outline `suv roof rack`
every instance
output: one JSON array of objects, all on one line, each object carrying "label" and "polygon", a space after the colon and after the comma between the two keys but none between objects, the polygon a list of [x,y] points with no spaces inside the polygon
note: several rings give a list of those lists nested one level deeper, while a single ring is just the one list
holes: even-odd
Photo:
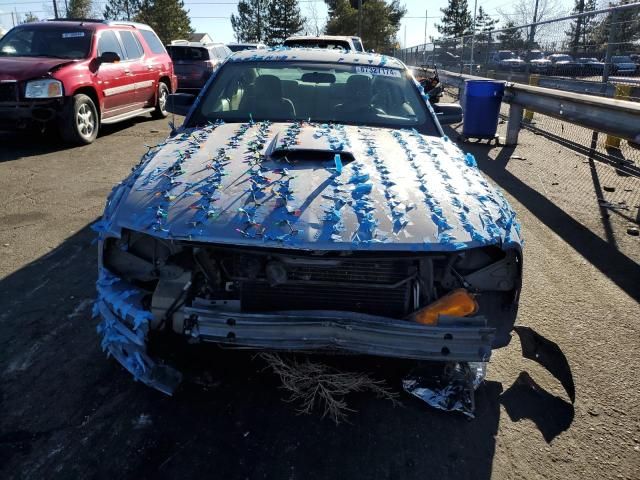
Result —
[{"label": "suv roof rack", "polygon": [[77,18],[76,18],[49,18],[51,19],[47,19],[47,21],[54,22],[71,22],[92,23],[108,23],[104,20],[100,19]]},{"label": "suv roof rack", "polygon": [[129,21],[109,20],[110,21],[105,21],[106,24],[111,25],[131,26],[132,27],[142,29],[150,29],[152,28],[147,25],[142,23]]}]

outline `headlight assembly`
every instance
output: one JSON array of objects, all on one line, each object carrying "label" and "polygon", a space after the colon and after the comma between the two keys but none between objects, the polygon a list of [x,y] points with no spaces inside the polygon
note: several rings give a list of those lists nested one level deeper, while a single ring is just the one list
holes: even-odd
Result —
[{"label": "headlight assembly", "polygon": [[63,96],[63,87],[60,81],[53,79],[45,79],[30,81],[26,84],[25,94],[25,98],[58,98]]}]

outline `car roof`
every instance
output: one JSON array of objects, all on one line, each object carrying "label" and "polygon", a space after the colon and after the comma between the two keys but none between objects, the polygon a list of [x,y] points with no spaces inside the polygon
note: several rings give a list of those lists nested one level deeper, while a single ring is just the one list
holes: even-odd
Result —
[{"label": "car roof", "polygon": [[244,61],[279,62],[293,62],[298,61],[307,62],[330,63],[341,63],[354,65],[371,66],[383,66],[389,68],[404,69],[405,65],[397,58],[373,53],[313,48],[301,48],[275,47],[273,48],[258,50],[245,50],[234,53],[230,58],[231,62]]},{"label": "car roof", "polygon": [[230,46],[255,46],[266,45],[263,43],[256,43],[249,42],[245,43],[228,43],[225,45]]},{"label": "car roof", "polygon": [[222,46],[223,48],[227,46],[223,43],[218,42],[214,43],[188,42],[189,41],[182,42],[178,41],[174,41],[167,45],[167,47],[192,47],[205,48],[218,47]]},{"label": "car roof", "polygon": [[39,26],[43,28],[52,27],[67,27],[84,28],[90,30],[100,30],[115,27],[128,27],[135,29],[152,30],[151,27],[145,24],[135,22],[119,21],[110,21],[94,19],[71,19],[67,20],[63,19],[52,19],[43,21],[27,23],[18,26],[18,27]]}]

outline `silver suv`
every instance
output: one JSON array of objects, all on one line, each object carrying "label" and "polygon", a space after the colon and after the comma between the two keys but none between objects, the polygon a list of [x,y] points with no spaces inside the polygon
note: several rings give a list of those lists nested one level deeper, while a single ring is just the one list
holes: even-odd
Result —
[{"label": "silver suv", "polygon": [[286,39],[283,46],[292,47],[304,47],[330,49],[342,49],[351,51],[364,52],[364,50],[361,38],[356,36],[337,36],[324,35],[320,36],[293,36]]}]

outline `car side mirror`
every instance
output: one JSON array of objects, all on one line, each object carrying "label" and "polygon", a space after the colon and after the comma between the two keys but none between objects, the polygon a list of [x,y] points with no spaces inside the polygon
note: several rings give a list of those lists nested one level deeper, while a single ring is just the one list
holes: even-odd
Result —
[{"label": "car side mirror", "polygon": [[196,98],[195,95],[179,93],[177,94],[169,94],[166,105],[166,110],[170,113],[176,114],[177,115],[186,116],[194,102]]},{"label": "car side mirror", "polygon": [[120,62],[121,58],[120,57],[117,53],[113,52],[104,52],[103,54],[98,57],[98,61],[100,64],[105,63],[116,63]]},{"label": "car side mirror", "polygon": [[441,103],[433,105],[433,108],[435,112],[439,122],[442,125],[448,125],[462,122],[463,118],[463,112],[462,107],[458,104],[451,103],[449,104],[444,104]]}]

